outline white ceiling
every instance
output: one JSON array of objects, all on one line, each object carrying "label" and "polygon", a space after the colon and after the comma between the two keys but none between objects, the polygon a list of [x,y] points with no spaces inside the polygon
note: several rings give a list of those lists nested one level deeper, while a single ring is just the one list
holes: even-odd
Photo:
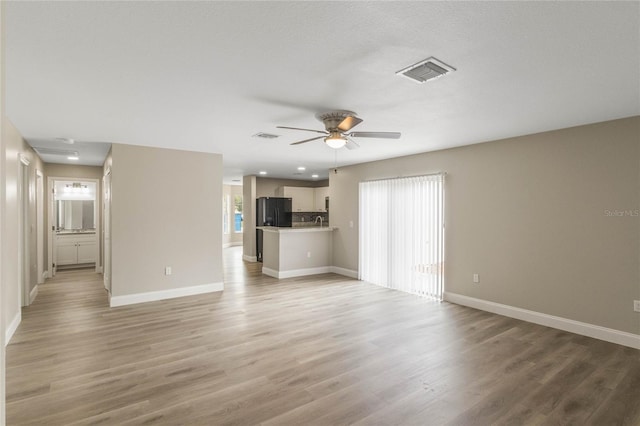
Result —
[{"label": "white ceiling", "polygon": [[[336,153],[319,141],[292,147],[292,142],[314,134],[274,128],[279,125],[322,129],[314,114],[328,109],[349,109],[365,120],[354,131],[401,131],[401,140],[360,139],[361,149],[336,151],[339,166],[468,144],[640,114],[640,2],[103,2],[7,2],[6,7],[6,41],[7,115],[29,141],[67,137],[83,141],[110,142],[223,153],[225,182],[266,169],[271,177],[293,177],[297,166],[307,166],[303,179],[318,171],[325,178]],[[456,72],[420,86],[394,73],[431,55],[456,68]],[[267,140],[251,137],[258,132],[279,133],[279,139]]]}]

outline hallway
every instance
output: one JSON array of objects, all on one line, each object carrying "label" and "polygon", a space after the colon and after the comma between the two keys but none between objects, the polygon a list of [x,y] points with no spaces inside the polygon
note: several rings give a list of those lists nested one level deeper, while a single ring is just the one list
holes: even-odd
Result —
[{"label": "hallway", "polygon": [[640,360],[635,350],[451,304],[440,304],[332,274],[277,281],[259,273],[259,265],[242,262],[240,247],[225,249],[225,292],[109,309],[100,275],[87,270],[63,272],[41,286],[37,301],[23,312],[23,320],[7,350],[7,425],[43,424],[52,425],[87,424],[252,424],[279,425],[312,424],[512,424],[639,424]]}]

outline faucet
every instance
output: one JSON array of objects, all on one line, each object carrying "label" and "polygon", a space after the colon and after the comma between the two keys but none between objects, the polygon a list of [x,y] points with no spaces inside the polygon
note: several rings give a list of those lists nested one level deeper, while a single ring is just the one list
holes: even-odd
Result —
[{"label": "faucet", "polygon": [[322,216],[317,216],[314,223],[317,224],[318,220],[320,221],[320,227],[322,227],[323,221],[323,220]]}]

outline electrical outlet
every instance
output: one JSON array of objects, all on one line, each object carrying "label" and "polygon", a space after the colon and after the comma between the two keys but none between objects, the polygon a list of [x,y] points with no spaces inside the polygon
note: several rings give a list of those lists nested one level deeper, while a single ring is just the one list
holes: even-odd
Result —
[{"label": "electrical outlet", "polygon": [[640,300],[634,300],[634,311],[636,312],[640,312]]},{"label": "electrical outlet", "polygon": [[474,283],[478,283],[480,282],[479,279],[479,274],[475,273],[473,275],[473,281]]},{"label": "electrical outlet", "polygon": [[169,276],[170,275],[172,274],[172,268],[170,266],[166,266],[165,269],[165,275]]}]

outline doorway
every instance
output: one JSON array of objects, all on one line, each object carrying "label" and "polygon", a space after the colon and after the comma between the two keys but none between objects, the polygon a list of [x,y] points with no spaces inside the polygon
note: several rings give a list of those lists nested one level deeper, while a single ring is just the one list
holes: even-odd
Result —
[{"label": "doorway", "polygon": [[90,267],[95,268],[95,272],[101,272],[100,249],[101,230],[100,221],[100,180],[88,178],[48,177],[49,206],[48,223],[48,252],[47,267],[50,272],[48,276],[53,277],[59,269],[66,268]]}]

